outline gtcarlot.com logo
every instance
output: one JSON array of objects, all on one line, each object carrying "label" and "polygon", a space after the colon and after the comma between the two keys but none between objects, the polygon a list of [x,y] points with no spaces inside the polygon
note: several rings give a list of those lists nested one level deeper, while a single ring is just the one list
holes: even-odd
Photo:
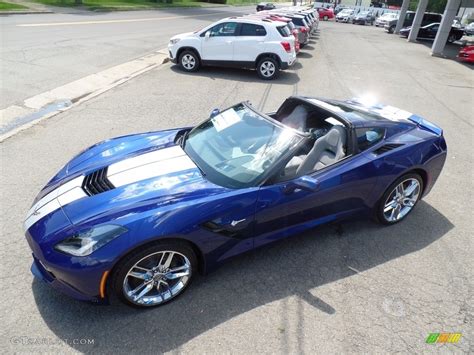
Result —
[{"label": "gtcarlot.com logo", "polygon": [[15,345],[34,346],[45,346],[78,345],[94,345],[95,340],[90,338],[76,338],[72,339],[64,338],[56,338],[40,337],[18,336],[14,336],[10,338],[10,342]]},{"label": "gtcarlot.com logo", "polygon": [[458,343],[461,338],[462,334],[460,333],[430,333],[426,339],[426,343],[430,344],[439,343]]}]

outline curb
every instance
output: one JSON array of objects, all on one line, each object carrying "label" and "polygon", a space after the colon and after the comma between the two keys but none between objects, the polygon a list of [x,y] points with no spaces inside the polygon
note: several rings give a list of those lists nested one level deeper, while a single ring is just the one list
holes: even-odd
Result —
[{"label": "curb", "polygon": [[36,95],[25,100],[22,105],[13,105],[1,110],[0,111],[0,143],[19,132],[31,127],[44,120],[67,110],[93,98],[138,76],[168,62],[169,61],[167,49],[162,49],[128,62],[123,63],[77,80],[46,92]]},{"label": "curb", "polygon": [[30,14],[51,14],[55,12],[47,10],[43,11],[33,11],[35,10],[29,11],[27,10],[23,11],[17,10],[19,11],[0,11],[0,16],[7,15],[23,15]]}]

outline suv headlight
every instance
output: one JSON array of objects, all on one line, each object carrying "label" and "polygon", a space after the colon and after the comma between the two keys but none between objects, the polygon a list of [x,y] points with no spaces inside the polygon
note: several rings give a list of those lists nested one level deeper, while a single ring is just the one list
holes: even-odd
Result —
[{"label": "suv headlight", "polygon": [[181,40],[178,38],[174,39],[172,39],[170,40],[170,44],[173,45],[179,42]]},{"label": "suv headlight", "polygon": [[85,256],[89,255],[93,252],[111,241],[127,231],[127,229],[121,226],[115,225],[101,225],[80,233],[64,240],[55,245],[54,249],[72,256]]}]

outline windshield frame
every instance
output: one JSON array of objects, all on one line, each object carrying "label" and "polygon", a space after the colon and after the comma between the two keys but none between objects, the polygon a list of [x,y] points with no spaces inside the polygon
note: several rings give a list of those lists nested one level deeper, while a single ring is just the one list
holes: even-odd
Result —
[{"label": "windshield frame", "polygon": [[[289,148],[286,153],[282,154],[273,162],[272,167],[258,176],[253,180],[247,183],[241,183],[221,173],[210,166],[189,146],[186,145],[186,140],[192,133],[195,130],[203,124],[211,119],[210,117],[200,122],[189,131],[187,132],[186,139],[183,143],[182,148],[187,155],[194,163],[202,173],[204,178],[214,184],[232,189],[241,189],[262,186],[268,178],[268,177],[273,175],[275,170],[279,167],[281,161],[294,154],[310,137],[310,135],[290,127],[289,127],[252,107],[252,105],[247,102],[240,102],[225,109],[219,112],[223,112],[239,105],[243,105],[243,106],[271,124],[281,129],[288,130],[292,132],[295,136],[300,137],[300,141],[292,147]],[[209,172],[212,172],[212,176],[219,179],[209,179]],[[213,181],[215,180],[219,180],[219,182]]]}]

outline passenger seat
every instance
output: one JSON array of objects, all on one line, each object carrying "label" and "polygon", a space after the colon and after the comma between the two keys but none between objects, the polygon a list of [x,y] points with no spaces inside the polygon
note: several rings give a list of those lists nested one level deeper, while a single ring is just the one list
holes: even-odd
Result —
[{"label": "passenger seat", "polygon": [[333,126],[327,134],[317,140],[311,150],[306,156],[296,172],[296,176],[302,176],[316,170],[319,170],[325,167],[333,164],[341,159],[345,156],[344,147],[346,140],[346,132],[345,127],[339,126]]}]

